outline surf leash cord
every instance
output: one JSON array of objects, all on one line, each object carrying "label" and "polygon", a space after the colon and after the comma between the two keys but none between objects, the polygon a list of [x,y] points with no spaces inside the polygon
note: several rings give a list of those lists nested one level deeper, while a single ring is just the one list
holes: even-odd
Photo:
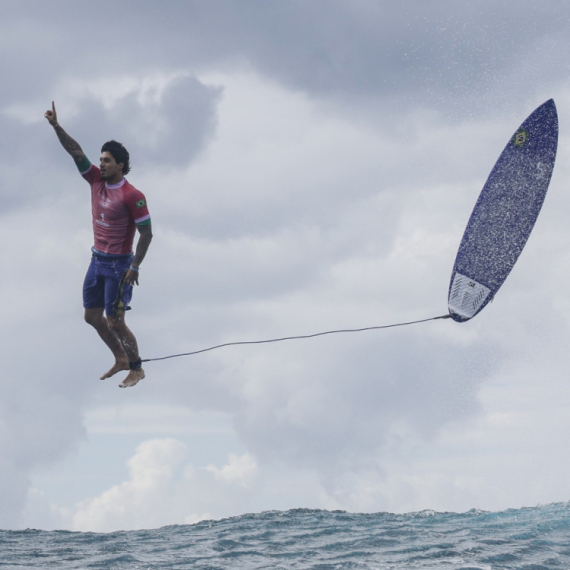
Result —
[{"label": "surf leash cord", "polygon": [[434,320],[451,318],[450,314],[425,319],[388,325],[364,327],[365,328],[331,330],[312,334],[291,336],[270,339],[250,341],[238,341],[225,343],[194,351],[155,358],[143,359],[140,362],[145,362],[158,361],[185,356],[189,356],[211,351],[221,348],[230,346],[262,344],[273,343],[285,341],[307,339],[334,334],[352,333],[406,326],[422,323]]}]

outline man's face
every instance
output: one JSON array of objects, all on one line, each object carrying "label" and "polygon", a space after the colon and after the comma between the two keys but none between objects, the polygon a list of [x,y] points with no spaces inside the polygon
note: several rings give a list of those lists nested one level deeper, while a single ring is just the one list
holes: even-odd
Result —
[{"label": "man's face", "polygon": [[101,176],[102,180],[108,181],[112,183],[117,182],[121,180],[123,176],[123,163],[117,163],[114,158],[109,152],[106,151],[101,154],[100,160],[100,164]]}]

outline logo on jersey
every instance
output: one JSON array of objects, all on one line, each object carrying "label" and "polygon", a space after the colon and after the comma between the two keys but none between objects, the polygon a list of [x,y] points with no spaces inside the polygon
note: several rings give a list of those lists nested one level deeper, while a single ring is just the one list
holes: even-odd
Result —
[{"label": "logo on jersey", "polygon": [[97,219],[95,219],[95,223],[96,223],[99,225],[107,228],[110,227],[110,224],[104,221],[105,219],[105,214],[103,213],[101,213],[101,220]]},{"label": "logo on jersey", "polygon": [[139,208],[144,207],[146,204],[146,202],[143,198],[135,203],[136,207]]}]

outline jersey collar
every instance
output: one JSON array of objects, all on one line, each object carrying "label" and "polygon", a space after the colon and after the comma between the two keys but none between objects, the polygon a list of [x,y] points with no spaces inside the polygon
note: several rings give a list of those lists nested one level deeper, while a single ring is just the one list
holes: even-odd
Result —
[{"label": "jersey collar", "polygon": [[126,179],[124,177],[121,181],[115,184],[107,184],[109,183],[105,182],[105,187],[110,190],[112,190],[117,189],[121,187],[126,183]]}]

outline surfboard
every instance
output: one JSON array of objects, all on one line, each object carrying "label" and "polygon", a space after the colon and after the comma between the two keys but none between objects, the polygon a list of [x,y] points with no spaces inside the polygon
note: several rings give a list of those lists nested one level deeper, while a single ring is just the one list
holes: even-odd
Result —
[{"label": "surfboard", "polygon": [[449,315],[457,322],[464,322],[476,316],[493,298],[513,268],[529,237],[540,211],[547,192],[555,162],[558,140],[558,120],[555,102],[551,99],[538,108],[524,121],[511,138],[493,168],[480,194],[469,220],[458,250],[451,277],[448,296]]}]

